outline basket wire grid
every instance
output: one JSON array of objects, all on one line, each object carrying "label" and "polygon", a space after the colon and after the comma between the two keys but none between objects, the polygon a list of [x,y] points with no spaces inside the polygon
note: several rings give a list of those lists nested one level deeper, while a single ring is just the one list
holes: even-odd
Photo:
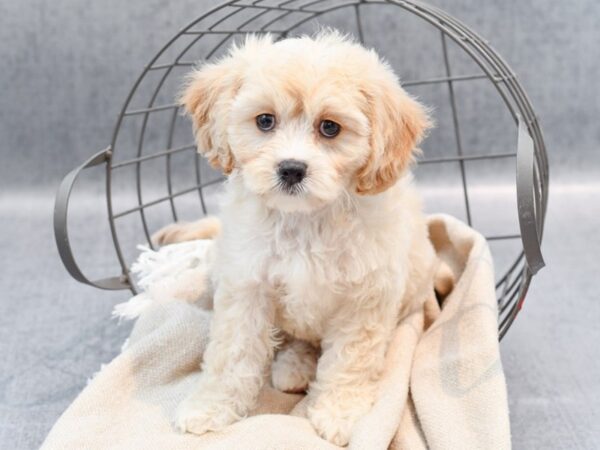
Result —
[{"label": "basket wire grid", "polygon": [[[513,158],[517,169],[517,199],[520,233],[486,235],[488,241],[522,240],[523,247],[514,261],[495,283],[499,309],[499,334],[501,339],[513,322],[523,302],[532,277],[543,265],[540,248],[548,194],[548,165],[542,133],[531,103],[511,69],[485,40],[460,22],[439,9],[418,1],[400,0],[326,0],[248,1],[234,0],[221,4],[196,19],[176,34],[145,67],[127,97],[117,120],[111,144],[74,170],[63,180],[57,197],[55,213],[55,232],[61,258],[71,275],[79,281],[103,289],[137,289],[124,253],[117,223],[125,217],[138,217],[147,243],[152,248],[148,211],[156,205],[167,204],[173,222],[182,217],[174,199],[197,192],[199,205],[205,215],[210,208],[204,191],[221,182],[223,178],[212,172],[198,154],[190,130],[180,131],[181,113],[179,104],[162,100],[160,95],[170,80],[177,69],[189,70],[196,65],[196,60],[187,59],[193,48],[202,47],[204,60],[218,56],[234,39],[249,33],[270,33],[281,39],[292,35],[299,27],[336,11],[344,12],[347,20],[353,20],[357,39],[365,43],[363,8],[371,8],[375,5],[387,5],[398,8],[418,17],[438,30],[444,71],[440,76],[403,81],[403,87],[447,85],[456,154],[419,159],[418,165],[441,164],[458,164],[467,223],[472,226],[473,218],[466,173],[466,163],[473,161],[484,161]],[[82,169],[102,164],[106,166],[106,193],[109,225],[122,275],[92,282],[80,270],[71,251],[67,229],[68,202],[74,182]],[[474,154],[465,152],[461,133],[455,85],[476,80],[489,80],[518,128],[518,151]],[[151,200],[145,200],[142,165],[164,159],[163,173],[166,179],[166,192]],[[127,208],[117,208],[114,174],[125,168],[133,169],[135,181],[135,204]],[[174,186],[174,157],[185,153],[193,154],[193,185],[180,189]],[[452,69],[449,42],[459,47],[476,65],[480,71],[472,74],[455,74]],[[165,113],[166,147],[158,152],[146,149],[152,133],[151,116]],[[132,135],[134,157],[116,158],[124,146],[119,142],[127,120],[137,119],[139,127]],[[156,84],[146,92],[140,85],[152,76]],[[143,90],[146,97],[141,107],[133,106],[134,100]],[[175,144],[177,138],[183,135],[187,141],[181,145]]]}]

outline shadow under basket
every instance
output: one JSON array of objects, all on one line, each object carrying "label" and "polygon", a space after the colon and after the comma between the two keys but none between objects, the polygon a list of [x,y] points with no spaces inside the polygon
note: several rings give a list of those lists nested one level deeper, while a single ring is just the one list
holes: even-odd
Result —
[{"label": "shadow under basket", "polygon": [[[385,57],[400,77],[404,88],[433,108],[437,126],[424,143],[423,154],[416,167],[417,181],[429,174],[434,187],[424,192],[456,192],[455,210],[445,211],[458,216],[485,234],[493,249],[503,245],[510,257],[499,271],[496,286],[499,310],[499,337],[504,336],[520,310],[533,275],[544,266],[540,248],[548,195],[548,165],[542,133],[529,99],[513,72],[488,42],[462,23],[439,9],[417,1],[304,0],[242,1],[228,1],[205,13],[175,34],[145,67],[129,93],[119,114],[109,146],[91,157],[67,175],[60,185],[55,204],[54,225],[59,252],[65,267],[76,280],[101,289],[138,291],[129,267],[137,255],[136,247],[143,238],[151,249],[150,235],[161,227],[174,221],[197,218],[214,210],[214,197],[223,179],[197,153],[191,128],[175,99],[185,76],[197,62],[217,58],[248,33],[269,33],[279,39],[313,32],[324,26],[331,26],[350,34]],[[108,223],[120,268],[118,276],[92,281],[81,271],[71,249],[67,227],[68,206],[73,186],[82,170],[99,165],[105,168]],[[509,194],[506,202],[487,199],[481,194],[497,190]],[[509,229],[486,233],[478,225],[491,222]],[[439,183],[441,179],[455,181],[455,189]],[[502,219],[514,216],[514,221]]]}]

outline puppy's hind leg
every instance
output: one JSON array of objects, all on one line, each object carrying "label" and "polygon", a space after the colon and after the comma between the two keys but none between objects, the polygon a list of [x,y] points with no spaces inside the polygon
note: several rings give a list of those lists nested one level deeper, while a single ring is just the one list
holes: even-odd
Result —
[{"label": "puppy's hind leg", "polygon": [[306,391],[310,382],[314,380],[316,371],[318,355],[318,350],[306,341],[295,339],[290,339],[278,352],[272,365],[272,383],[275,388],[281,391],[291,393],[301,393]]},{"label": "puppy's hind leg", "polygon": [[151,236],[152,242],[156,245],[160,246],[175,243],[201,239],[214,239],[220,233],[221,227],[220,220],[215,217],[207,217],[194,222],[179,222],[168,225],[162,228]]}]

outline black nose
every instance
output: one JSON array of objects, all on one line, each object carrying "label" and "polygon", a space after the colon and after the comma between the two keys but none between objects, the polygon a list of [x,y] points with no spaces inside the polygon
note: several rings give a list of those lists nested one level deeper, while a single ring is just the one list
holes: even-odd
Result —
[{"label": "black nose", "polygon": [[278,164],[278,175],[281,181],[288,186],[292,186],[301,182],[305,178],[307,166],[304,162],[292,159],[284,160]]}]

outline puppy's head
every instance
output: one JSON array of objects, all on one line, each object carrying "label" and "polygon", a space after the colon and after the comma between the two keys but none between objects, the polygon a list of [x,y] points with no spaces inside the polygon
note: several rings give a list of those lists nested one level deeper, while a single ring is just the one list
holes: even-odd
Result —
[{"label": "puppy's head", "polygon": [[247,188],[262,197],[268,206],[283,211],[310,211],[331,203],[345,193],[352,192],[365,195],[378,194],[393,185],[411,161],[413,150],[430,124],[425,109],[403,90],[391,69],[376,54],[334,32],[327,32],[314,38],[302,37],[275,42],[269,37],[249,37],[243,46],[232,48],[226,57],[215,63],[206,64],[191,74],[180,101],[193,120],[199,150],[212,164],[227,174],[234,170],[239,171]]}]

